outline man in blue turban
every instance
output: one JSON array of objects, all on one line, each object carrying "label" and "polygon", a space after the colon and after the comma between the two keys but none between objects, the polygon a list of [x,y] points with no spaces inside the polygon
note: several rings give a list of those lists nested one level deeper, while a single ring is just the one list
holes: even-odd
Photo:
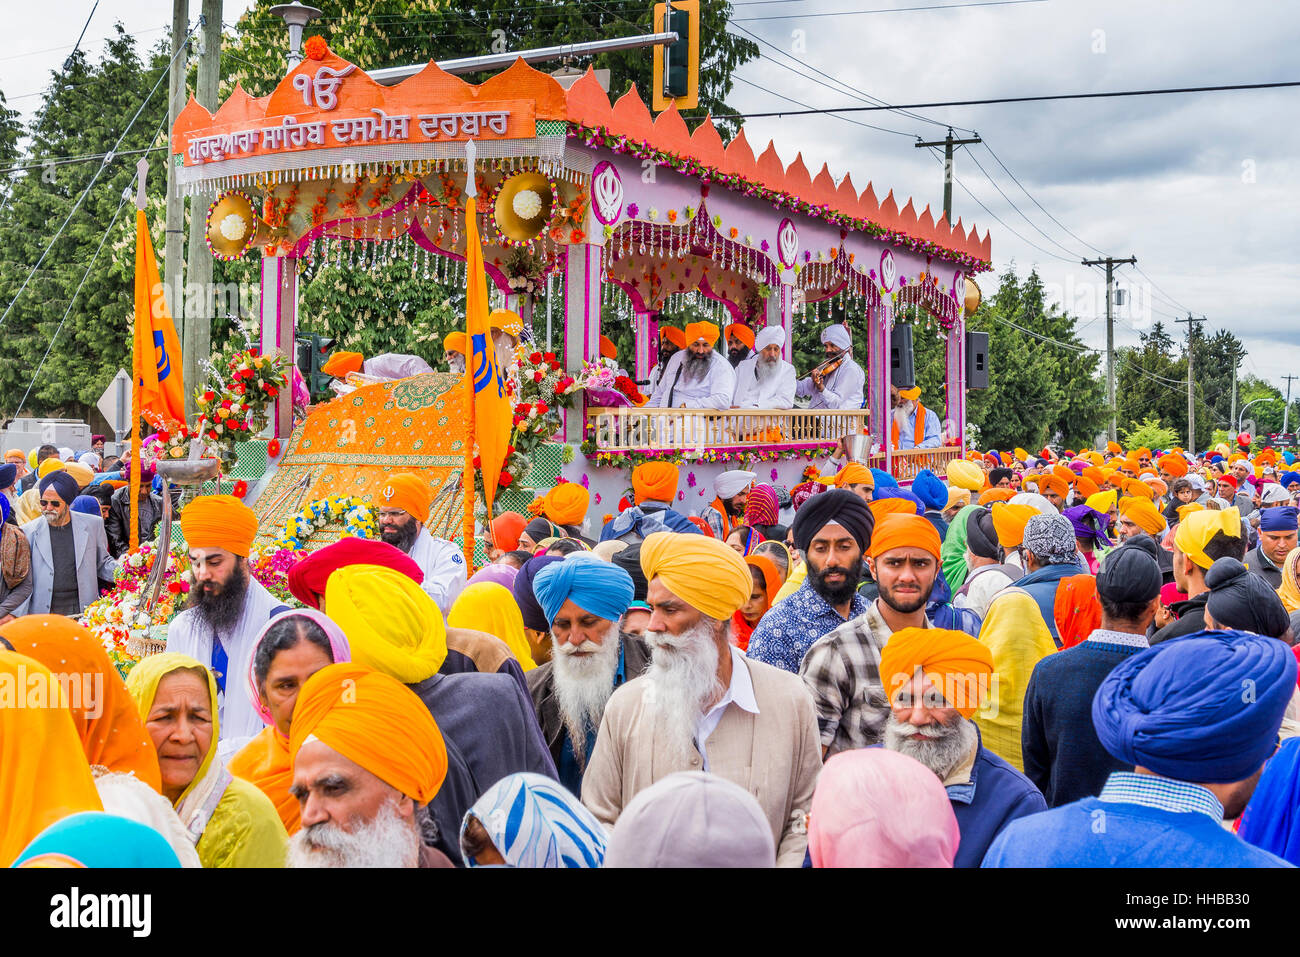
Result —
[{"label": "man in blue turban", "polygon": [[1282,567],[1289,552],[1297,546],[1298,525],[1297,520],[1299,511],[1295,506],[1283,505],[1264,508],[1259,511],[1259,544],[1245,555],[1244,563],[1249,570],[1263,579],[1274,591],[1282,585]]},{"label": "man in blue turban", "polygon": [[923,504],[925,517],[936,527],[941,539],[946,538],[948,523],[943,517],[943,511],[948,505],[948,487],[930,469],[924,469],[917,472],[912,482],[911,491]]},{"label": "man in blue turban", "polygon": [[542,732],[556,765],[560,782],[575,795],[580,795],[582,781],[608,699],[617,687],[643,673],[649,662],[649,650],[641,639],[621,630],[620,625],[636,594],[633,580],[624,568],[588,555],[576,555],[541,566],[532,580],[532,591],[550,629],[552,658],[526,674],[527,682]]},{"label": "man in blue turban", "polygon": [[1275,639],[1238,631],[1203,631],[1168,641],[1133,655],[1116,666],[1099,686],[1092,703],[1092,719],[1102,748],[1135,770],[1112,772],[1097,797],[1087,797],[1011,824],[995,841],[984,860],[984,867],[1286,867],[1284,860],[1248,844],[1223,826],[1223,820],[1238,817],[1251,797],[1266,761],[1273,754],[1284,713],[1296,686],[1297,662],[1288,645]]}]

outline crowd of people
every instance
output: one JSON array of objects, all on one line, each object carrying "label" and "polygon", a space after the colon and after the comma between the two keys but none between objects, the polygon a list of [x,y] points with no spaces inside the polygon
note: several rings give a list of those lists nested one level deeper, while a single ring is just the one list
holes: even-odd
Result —
[{"label": "crowd of people", "polygon": [[[619,513],[597,517],[585,487],[561,482],[529,507],[491,520],[489,563],[470,574],[457,546],[429,534],[430,489],[420,476],[394,474],[378,496],[380,539],[342,538],[298,562],[288,580],[300,608],[283,605],[248,574],[257,517],[233,496],[199,496],[179,513],[195,585],[161,652],[141,659],[124,679],[75,616],[113,562],[101,517],[74,510],[91,464],[46,455],[31,482],[44,515],[4,538],[4,588],[25,553],[31,587],[0,623],[0,687],[49,687],[48,707],[0,707],[0,864],[115,866],[469,867],[1284,866],[1300,863],[1300,696],[1294,635],[1300,622],[1299,469],[1292,453],[1123,449],[976,452],[907,483],[841,455],[790,490],[761,483],[751,471],[722,472],[701,515],[678,510],[679,470],[662,460],[638,465]],[[0,470],[7,516],[19,476],[14,462]],[[85,677],[94,694],[69,695],[69,673]]]}]

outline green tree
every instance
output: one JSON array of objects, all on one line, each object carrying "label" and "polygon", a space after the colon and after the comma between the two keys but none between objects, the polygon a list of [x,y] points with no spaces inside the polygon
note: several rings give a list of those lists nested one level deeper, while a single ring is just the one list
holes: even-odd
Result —
[{"label": "green tree", "polygon": [[1157,449],[1167,449],[1177,444],[1180,437],[1175,430],[1163,427],[1158,420],[1147,417],[1140,424],[1136,424],[1131,430],[1119,429],[1119,434],[1125,449],[1132,451],[1140,448]]}]

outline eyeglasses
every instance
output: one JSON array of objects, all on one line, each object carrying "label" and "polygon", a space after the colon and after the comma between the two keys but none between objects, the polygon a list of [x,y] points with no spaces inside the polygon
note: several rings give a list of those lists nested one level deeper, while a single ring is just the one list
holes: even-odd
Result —
[{"label": "eyeglasses", "polygon": [[65,504],[61,501],[39,500],[39,506],[43,508],[57,508]]}]

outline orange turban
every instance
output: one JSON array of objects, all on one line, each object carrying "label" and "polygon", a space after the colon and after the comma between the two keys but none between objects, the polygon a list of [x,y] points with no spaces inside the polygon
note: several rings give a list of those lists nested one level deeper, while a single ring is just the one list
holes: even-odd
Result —
[{"label": "orange turban", "polygon": [[211,495],[197,497],[182,509],[180,520],[182,532],[188,546],[196,548],[221,548],[238,556],[247,557],[259,529],[256,514],[240,500],[230,495]]},{"label": "orange turban", "polygon": [[427,480],[421,476],[411,473],[399,473],[388,477],[376,496],[376,507],[383,507],[399,509],[409,513],[418,521],[423,522],[427,520],[431,497]]},{"label": "orange turban", "polygon": [[706,536],[668,532],[654,532],[641,542],[640,561],[641,569],[647,581],[659,578],[671,593],[704,614],[719,620],[729,619],[749,598],[752,592],[753,580],[748,566],[738,553],[723,542]]},{"label": "orange turban", "polygon": [[876,524],[888,515],[916,515],[916,503],[909,499],[899,498],[885,498],[872,500],[868,505]]},{"label": "orange turban", "polygon": [[729,340],[733,338],[743,343],[752,349],[755,344],[755,333],[750,327],[742,323],[733,323],[726,327],[726,336]]},{"label": "orange turban", "polygon": [[937,561],[940,557],[941,541],[934,525],[924,517],[916,514],[913,509],[912,514],[890,514],[879,517],[872,532],[869,554],[874,559],[896,548],[905,547],[921,548],[933,555]]},{"label": "orange turban", "polygon": [[590,499],[589,491],[577,482],[566,482],[555,486],[543,498],[543,515],[551,521],[560,525],[580,525],[586,517]]},{"label": "orange turban", "polygon": [[889,701],[921,670],[950,706],[954,708],[965,718],[971,718],[979,708],[993,673],[993,658],[989,648],[964,632],[937,628],[908,627],[895,632],[889,638],[880,655],[879,673]]},{"label": "orange turban", "polygon": [[290,754],[293,759],[308,738],[312,736],[424,806],[436,796],[446,775],[448,759],[444,740],[428,709],[414,692],[392,677],[351,662],[330,665],[313,674],[301,687],[294,709],[290,735]]},{"label": "orange turban", "polygon": [[680,349],[686,348],[687,344],[686,338],[683,330],[670,326],[660,326],[659,333],[660,340],[667,340],[675,345]]},{"label": "orange turban", "polygon": [[1166,529],[1166,521],[1150,499],[1133,497],[1128,497],[1119,502],[1119,513],[1132,521],[1145,532],[1154,536]]},{"label": "orange turban", "polygon": [[995,503],[991,509],[992,519],[999,542],[1005,548],[1012,548],[1022,544],[1026,525],[1030,518],[1041,513],[1034,506],[1023,504]]},{"label": "orange turban", "polygon": [[617,358],[617,348],[611,339],[604,335],[600,335],[600,356],[613,360]]},{"label": "orange turban", "polygon": [[644,500],[649,499],[671,503],[676,498],[679,475],[679,471],[676,466],[666,462],[653,461],[643,463],[634,469],[631,477],[635,501],[638,505]]},{"label": "orange turban", "polygon": [[1058,475],[1052,474],[1039,476],[1038,481],[1039,493],[1045,493],[1050,491],[1063,499],[1068,495],[1069,489],[1069,484],[1062,478]]},{"label": "orange turban", "polygon": [[499,309],[493,311],[488,315],[490,329],[504,331],[517,338],[521,336],[523,331],[523,323],[519,315],[511,310]]},{"label": "orange turban", "polygon": [[342,378],[352,372],[360,372],[363,365],[363,357],[361,353],[341,351],[337,351],[331,354],[321,368],[321,372],[337,378]]},{"label": "orange turban", "polygon": [[519,544],[519,536],[525,527],[528,521],[527,517],[517,512],[505,512],[493,519],[491,526],[492,539],[496,547],[509,551],[517,549]]},{"label": "orange turban", "polygon": [[1013,497],[1016,493],[1014,490],[1005,488],[990,488],[982,492],[977,500],[977,504],[982,505],[989,505],[996,502],[1004,502]]},{"label": "orange turban", "polygon": [[1098,484],[1088,476],[1082,475],[1075,480],[1075,489],[1077,494],[1086,498],[1096,494],[1100,490]]},{"label": "orange turban", "polygon": [[899,396],[910,401],[914,401],[919,399],[921,395],[921,388],[918,386],[914,386],[909,389],[899,389]]},{"label": "orange turban", "polygon": [[1081,476],[1086,478],[1099,486],[1107,480],[1107,473],[1103,472],[1099,467],[1093,466],[1088,466],[1082,471]]},{"label": "orange turban", "polygon": [[1106,451],[1112,455],[1117,456],[1122,454],[1123,449],[1117,442],[1111,441],[1107,443]]},{"label": "orange turban", "polygon": [[1133,479],[1126,479],[1122,484],[1122,488],[1127,495],[1133,497],[1138,497],[1149,500],[1154,499],[1155,494],[1155,490],[1144,481],[1135,478]]},{"label": "orange turban", "polygon": [[1057,464],[1052,466],[1052,474],[1056,475],[1068,484],[1072,484],[1077,479],[1077,474],[1067,466]]},{"label": "orange turban", "polygon": [[874,489],[874,478],[869,468],[859,463],[849,462],[836,475],[817,476],[816,480],[822,484],[833,485],[838,488],[844,488],[852,484],[864,484]]},{"label": "orange turban", "polygon": [[684,337],[686,344],[690,345],[701,339],[706,340],[711,347],[716,344],[721,332],[715,323],[705,321],[687,324],[685,328]]},{"label": "orange turban", "polygon": [[463,355],[467,353],[467,338],[465,332],[453,331],[445,336],[443,342],[445,353],[457,352]]}]

